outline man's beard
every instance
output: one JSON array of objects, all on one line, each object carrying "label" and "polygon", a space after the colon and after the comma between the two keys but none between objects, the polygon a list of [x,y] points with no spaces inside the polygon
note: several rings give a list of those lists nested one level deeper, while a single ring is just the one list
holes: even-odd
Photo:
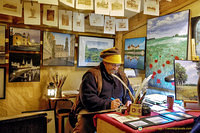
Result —
[{"label": "man's beard", "polygon": [[118,71],[116,70],[111,70],[110,73],[113,74],[117,74]]}]

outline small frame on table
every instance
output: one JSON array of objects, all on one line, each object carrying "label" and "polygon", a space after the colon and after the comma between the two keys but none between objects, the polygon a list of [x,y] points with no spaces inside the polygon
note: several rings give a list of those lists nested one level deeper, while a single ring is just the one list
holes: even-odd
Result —
[{"label": "small frame on table", "polygon": [[0,99],[5,99],[5,93],[6,79],[6,67],[0,67]]},{"label": "small frame on table", "polygon": [[142,119],[140,119],[138,120],[131,121],[125,122],[124,123],[124,124],[136,130],[137,130],[137,129],[142,127],[142,128],[150,126],[154,125],[153,124],[149,122]]},{"label": "small frame on table", "polygon": [[83,36],[79,36],[79,40],[78,55],[78,67],[82,67],[97,66],[101,62],[100,53],[102,51],[106,49],[111,48],[114,46],[114,39],[112,38],[105,38],[95,37]]},{"label": "small frame on table", "polygon": [[177,121],[188,119],[189,119],[197,117],[183,112],[171,112],[167,113],[159,114],[170,119]]}]

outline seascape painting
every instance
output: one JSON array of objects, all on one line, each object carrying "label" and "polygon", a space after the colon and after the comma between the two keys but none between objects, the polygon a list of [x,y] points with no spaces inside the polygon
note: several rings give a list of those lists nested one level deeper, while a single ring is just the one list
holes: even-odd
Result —
[{"label": "seascape painting", "polygon": [[5,49],[5,28],[7,27],[3,26],[0,26],[0,64],[5,64],[5,54],[6,56]]},{"label": "seascape painting", "polygon": [[179,60],[183,60],[187,59],[188,36],[189,16],[189,10],[179,12],[151,19],[148,20],[147,25],[147,35],[146,56],[146,77],[150,75],[151,74],[153,74],[152,79],[149,83],[149,86],[157,88],[162,88],[162,92],[167,91],[171,91],[173,94],[175,89],[174,82],[167,82],[165,81],[165,77],[169,76],[174,74],[174,59]]},{"label": "seascape painting", "polygon": [[176,99],[179,100],[185,100],[196,101],[198,100],[197,85],[199,77],[200,69],[200,62],[193,61],[189,60],[175,60],[175,81],[176,81],[175,85]]},{"label": "seascape painting", "polygon": [[125,39],[125,49],[124,62],[124,66],[125,68],[140,69],[144,69],[145,57],[145,50],[146,38],[144,37],[140,37],[142,38],[135,38]]}]

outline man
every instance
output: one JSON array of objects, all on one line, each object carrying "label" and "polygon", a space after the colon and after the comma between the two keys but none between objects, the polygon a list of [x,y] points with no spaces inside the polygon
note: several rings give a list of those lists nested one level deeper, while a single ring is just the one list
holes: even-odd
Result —
[{"label": "man", "polygon": [[[83,76],[82,81],[80,88],[80,95],[78,101],[75,108],[75,112],[80,114],[86,112],[91,112],[103,110],[108,109],[114,109],[118,108],[121,104],[125,104],[128,106],[131,102],[131,100],[128,94],[128,92],[122,84],[118,79],[112,76],[112,74],[114,74],[121,78],[128,86],[132,93],[134,91],[133,90],[130,85],[128,80],[123,72],[118,70],[120,66],[121,62],[121,55],[119,49],[118,49],[114,47],[113,48],[107,49],[101,52],[100,57],[104,59],[103,60],[100,64],[99,66],[93,68],[88,70]],[[75,126],[74,131],[75,132],[88,133],[92,133],[96,130],[93,124],[93,119],[92,119],[94,115],[78,115],[78,121]]]}]

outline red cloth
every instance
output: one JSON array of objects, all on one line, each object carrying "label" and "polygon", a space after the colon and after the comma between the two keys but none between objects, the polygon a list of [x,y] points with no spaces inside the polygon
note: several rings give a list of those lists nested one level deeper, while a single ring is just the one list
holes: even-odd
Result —
[{"label": "red cloth", "polygon": [[[136,132],[142,133],[153,132],[158,130],[162,130],[168,128],[176,127],[178,126],[182,126],[186,125],[191,124],[195,121],[194,120],[193,118],[180,121],[176,121],[165,124],[154,126],[146,127],[142,129],[142,131],[135,130],[132,128],[122,123],[121,123],[113,118],[110,117],[105,114],[109,114],[107,113],[103,114],[99,114],[95,115],[94,120],[95,126],[96,124],[95,119],[101,119],[120,129],[128,133],[138,133]],[[187,113],[195,116],[199,116],[200,114],[200,112],[187,112]],[[157,113],[153,112],[152,111],[151,116],[159,115]],[[119,114],[118,112],[117,114]]]}]

